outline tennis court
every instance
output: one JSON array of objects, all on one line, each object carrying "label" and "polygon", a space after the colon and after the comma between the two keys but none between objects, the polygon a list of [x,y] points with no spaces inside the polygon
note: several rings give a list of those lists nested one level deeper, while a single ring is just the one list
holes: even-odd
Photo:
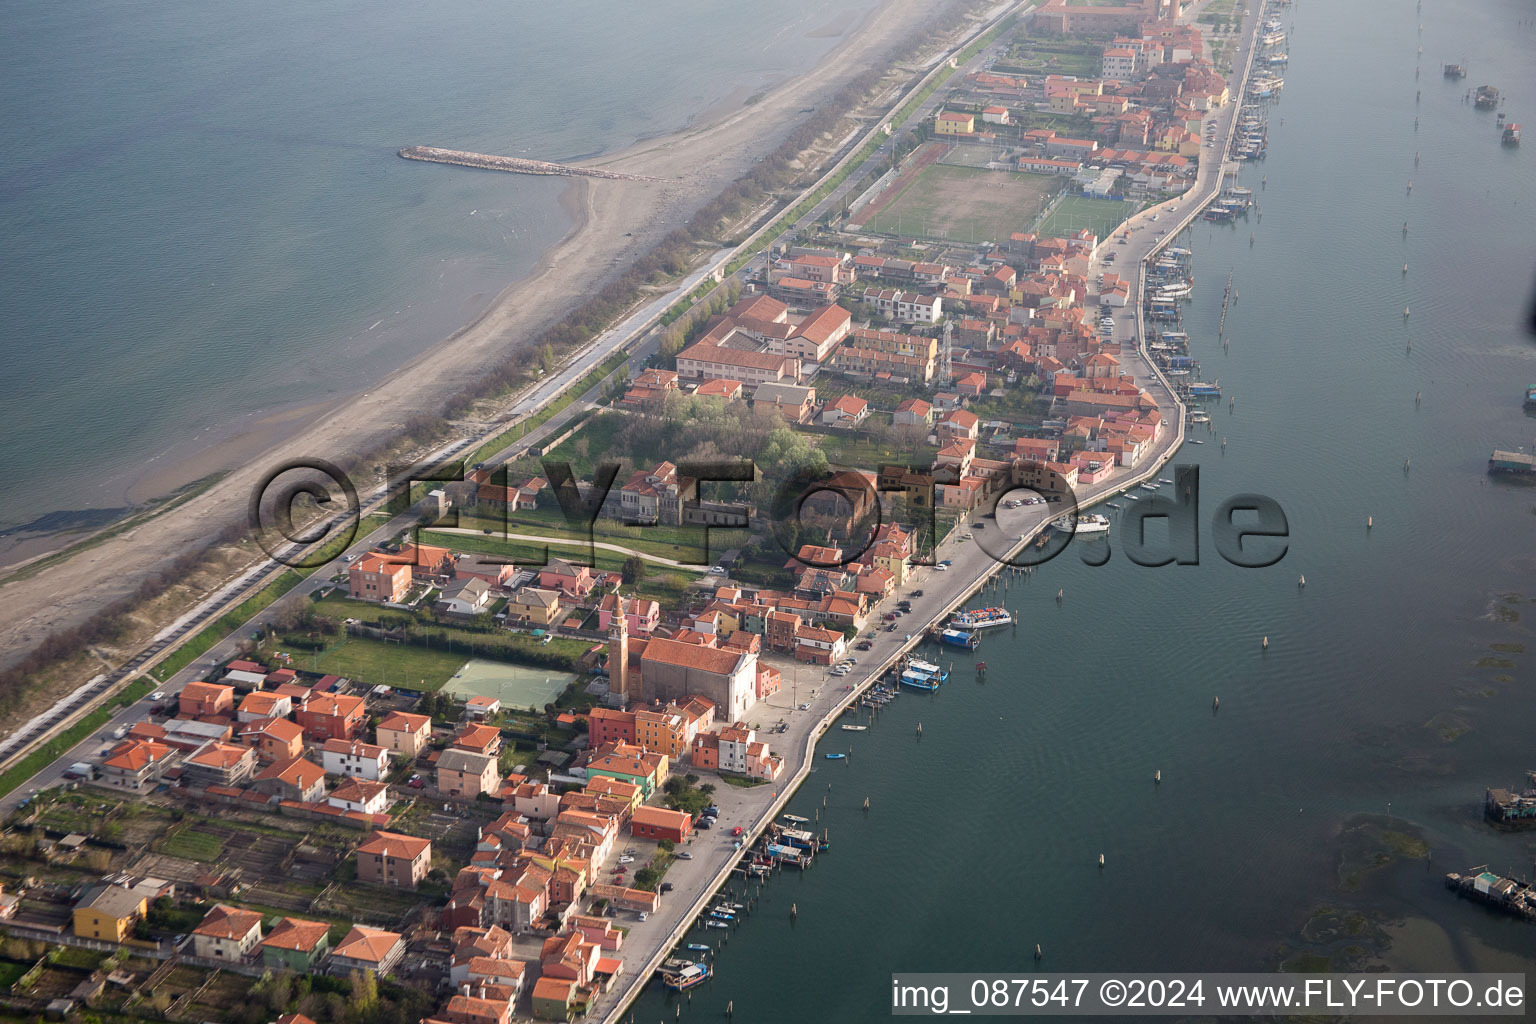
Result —
[{"label": "tennis court", "polygon": [[554,670],[520,666],[480,659],[472,659],[450,678],[442,689],[458,697],[485,696],[498,698],[504,707],[537,710],[554,701],[574,678],[571,674]]}]

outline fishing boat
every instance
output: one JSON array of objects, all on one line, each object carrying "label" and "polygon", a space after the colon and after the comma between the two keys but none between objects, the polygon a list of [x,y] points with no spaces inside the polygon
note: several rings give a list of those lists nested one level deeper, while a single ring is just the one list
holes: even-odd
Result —
[{"label": "fishing boat", "polygon": [[908,686],[915,689],[930,691],[938,691],[940,684],[936,679],[928,675],[907,670],[903,672],[900,678],[901,685]]},{"label": "fishing boat", "polygon": [[1516,123],[1511,123],[1505,126],[1502,137],[1502,141],[1504,145],[1513,146],[1519,146],[1521,137],[1521,126]]},{"label": "fishing boat", "polygon": [[1191,398],[1219,398],[1221,393],[1219,384],[1214,384],[1202,382],[1191,382],[1189,386],[1189,393]]},{"label": "fishing boat", "polygon": [[711,969],[708,963],[683,960],[678,957],[665,961],[660,972],[663,984],[666,988],[676,991],[683,991],[699,985],[708,980],[711,974]]},{"label": "fishing boat", "polygon": [[828,753],[824,755],[825,759],[836,760],[846,759],[846,753]]},{"label": "fishing boat", "polygon": [[1474,106],[1479,109],[1493,109],[1497,106],[1499,95],[1498,89],[1489,85],[1482,85],[1475,90],[1474,99]]},{"label": "fishing boat", "polygon": [[1011,614],[1003,607],[986,607],[966,611],[956,614],[951,621],[951,625],[958,628],[970,630],[981,629],[1010,625],[1013,620]]},{"label": "fishing boat", "polygon": [[1076,517],[1064,516],[1054,522],[1052,527],[1061,532],[1077,535],[1083,535],[1108,532],[1111,526],[1110,520],[1099,514],[1087,513]]},{"label": "fishing boat", "polygon": [[867,731],[867,726],[863,725],[851,725],[845,724],[841,726],[842,731],[855,732],[860,732]]},{"label": "fishing boat", "polygon": [[967,650],[975,650],[979,646],[980,640],[975,633],[957,629],[945,629],[940,634],[939,638],[942,643],[952,646],[960,647]]}]

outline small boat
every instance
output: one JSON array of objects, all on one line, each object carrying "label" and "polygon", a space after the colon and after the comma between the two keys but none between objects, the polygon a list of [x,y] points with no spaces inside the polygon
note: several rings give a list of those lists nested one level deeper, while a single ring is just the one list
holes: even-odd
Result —
[{"label": "small boat", "polygon": [[685,948],[691,951],[698,952],[702,952],[707,954],[713,952],[713,948],[709,945],[697,943],[688,943]]},{"label": "small boat", "polygon": [[824,755],[825,759],[836,760],[846,759],[847,755],[844,753],[829,753]]},{"label": "small boat", "polygon": [[1160,485],[1152,482],[1144,482],[1139,485],[1141,489],[1149,491],[1155,491],[1160,489]]},{"label": "small boat", "polygon": [[666,988],[676,991],[685,991],[710,979],[711,969],[707,963],[689,961],[678,959],[670,959],[663,963],[661,971],[662,982]]},{"label": "small boat", "polygon": [[1141,500],[1138,496],[1128,492],[1121,495],[1123,499],[1134,501]]},{"label": "small boat", "polygon": [[980,661],[976,663],[976,667],[978,671],[986,671],[987,666],[985,661]]},{"label": "small boat", "polygon": [[802,825],[810,823],[810,819],[790,814],[785,814],[780,816],[780,820],[787,823],[795,825]]},{"label": "small boat", "polygon": [[1197,439],[1190,439],[1188,443],[1198,445],[1202,445],[1206,443],[1205,441]]},{"label": "small boat", "polygon": [[942,643],[963,648],[969,650],[974,650],[979,646],[980,640],[975,633],[957,629],[946,629],[941,632],[939,638]]},{"label": "small boat", "polygon": [[1174,483],[1173,479],[1169,478],[1158,478],[1158,483],[1163,484],[1170,484],[1170,485]]},{"label": "small boat", "polygon": [[1106,502],[1105,507],[1112,509],[1118,510],[1122,508],[1120,504],[1112,502]]},{"label": "small boat", "polygon": [[863,725],[849,725],[845,724],[841,726],[842,731],[857,732],[867,731],[867,726]]},{"label": "small boat", "polygon": [[705,922],[706,927],[725,929],[729,928],[729,925],[725,921],[710,920]]}]

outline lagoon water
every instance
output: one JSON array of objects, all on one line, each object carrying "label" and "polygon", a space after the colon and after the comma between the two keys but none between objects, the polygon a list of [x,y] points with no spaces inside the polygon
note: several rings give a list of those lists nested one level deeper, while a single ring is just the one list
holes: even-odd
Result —
[{"label": "lagoon water", "polygon": [[22,0],[7,7],[7,58],[0,73],[0,326],[0,398],[8,423],[0,461],[0,529],[58,510],[116,507],[145,467],[236,432],[272,410],[331,400],[360,390],[469,320],[571,228],[558,200],[566,182],[409,164],[394,155],[404,145],[425,144],[559,160],[593,155],[683,127],[728,98],[738,102],[816,64],[872,7],[870,0],[781,0],[773,4],[723,4],[716,0],[479,4],[456,0],[417,6],[357,0],[321,5],[293,2],[65,4]]},{"label": "lagoon water", "polygon": [[[1101,569],[1079,560],[1089,541],[995,594],[1023,620],[1015,629],[989,631],[975,655],[943,649],[954,679],[935,697],[905,691],[862,735],[832,730],[821,749],[853,752],[846,763],[822,760],[788,809],[828,828],[833,847],[809,872],[777,875],[717,958],[718,976],[683,1007],[683,1019],[715,1020],[729,999],[738,1023],[783,1019],[788,988],[806,1020],[886,1021],[892,972],[1031,970],[1036,942],[1050,971],[1270,970],[1300,954],[1326,958],[1336,970],[1376,962],[1418,970],[1529,969],[1536,931],[1444,891],[1442,873],[1482,863],[1532,876],[1530,836],[1496,834],[1479,821],[1484,786],[1520,783],[1536,730],[1536,490],[1492,482],[1484,472],[1490,448],[1532,443],[1536,422],[1520,411],[1525,384],[1536,381],[1536,341],[1522,332],[1536,266],[1536,196],[1530,151],[1501,148],[1493,116],[1461,102],[1467,87],[1489,81],[1507,92],[1510,117],[1536,121],[1536,29],[1517,0],[1436,4],[1377,2],[1296,5],[1284,97],[1272,107],[1269,157],[1243,173],[1264,214],[1230,227],[1199,222],[1189,234],[1198,279],[1185,321],[1205,374],[1225,390],[1205,446],[1187,446],[1175,461],[1200,465],[1203,552],[1200,566],[1136,567],[1118,549]],[[1275,497],[1289,516],[1290,550],[1275,568],[1245,571],[1223,562],[1210,542],[1209,517],[1226,497],[1251,491]],[[634,1011],[636,1021],[673,1020],[673,1006],[653,984]],[[1229,355],[1215,342],[1222,292],[1229,270],[1240,297],[1228,316]],[[1362,915],[1351,928],[1332,929],[1324,907]],[[1466,59],[1470,79],[1443,81],[1441,63]],[[1401,857],[1419,834],[1430,847],[1429,862]],[[1421,17],[1424,72],[1414,78]],[[984,683],[969,667],[978,658],[991,666]]]}]

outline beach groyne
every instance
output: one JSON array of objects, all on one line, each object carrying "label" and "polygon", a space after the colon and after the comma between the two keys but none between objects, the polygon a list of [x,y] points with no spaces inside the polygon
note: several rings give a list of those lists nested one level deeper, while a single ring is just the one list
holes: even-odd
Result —
[{"label": "beach groyne", "polygon": [[397,151],[400,157],[410,160],[455,165],[511,173],[552,176],[576,176],[603,179],[648,182],[660,182],[664,179],[620,172],[521,158],[421,146],[409,146]]}]

